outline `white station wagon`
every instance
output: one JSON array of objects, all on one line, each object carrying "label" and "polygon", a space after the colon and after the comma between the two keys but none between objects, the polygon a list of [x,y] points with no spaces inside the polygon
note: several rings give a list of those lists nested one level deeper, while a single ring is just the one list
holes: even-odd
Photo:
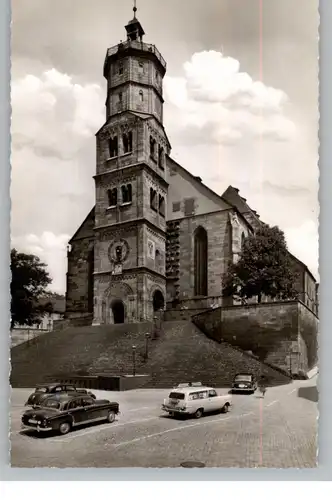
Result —
[{"label": "white station wagon", "polygon": [[168,398],[164,400],[162,407],[163,411],[168,412],[170,416],[183,415],[191,415],[199,419],[205,413],[221,411],[228,412],[232,403],[232,399],[230,394],[220,395],[214,388],[203,386],[199,383],[181,384],[171,391]]}]

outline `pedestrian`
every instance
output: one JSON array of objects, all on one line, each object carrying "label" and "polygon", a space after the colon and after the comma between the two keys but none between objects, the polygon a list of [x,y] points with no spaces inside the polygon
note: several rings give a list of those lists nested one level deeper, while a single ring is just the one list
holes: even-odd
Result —
[{"label": "pedestrian", "polygon": [[262,375],[259,382],[259,388],[263,398],[265,397],[266,389],[267,391],[266,384],[266,377],[263,375]]}]

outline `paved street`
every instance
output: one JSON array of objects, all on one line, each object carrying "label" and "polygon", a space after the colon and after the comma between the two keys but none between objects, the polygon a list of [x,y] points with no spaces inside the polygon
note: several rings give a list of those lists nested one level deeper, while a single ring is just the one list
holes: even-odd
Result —
[{"label": "paved street", "polygon": [[96,395],[120,402],[121,413],[114,424],[95,425],[75,430],[66,436],[38,436],[20,430],[20,420],[25,400],[32,390],[22,389],[12,389],[12,418],[11,453],[12,467],[179,467],[182,462],[193,460],[203,462],[206,467],[228,467],[311,468],[316,466],[317,395],[316,378],[309,381],[295,381],[291,384],[268,389],[264,400],[255,395],[233,395],[233,407],[230,413],[206,416],[199,420],[192,419],[176,420],[164,416],[159,407],[170,391],[166,390],[141,390],[118,393],[95,391]]}]

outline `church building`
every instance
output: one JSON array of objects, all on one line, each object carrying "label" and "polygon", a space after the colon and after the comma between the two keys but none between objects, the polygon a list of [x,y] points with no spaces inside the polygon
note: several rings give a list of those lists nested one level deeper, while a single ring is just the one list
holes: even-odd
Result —
[{"label": "church building", "polygon": [[[172,159],[170,143],[163,125],[163,81],[166,71],[166,63],[156,46],[143,41],[145,34],[134,9],[134,17],[126,26],[127,40],[107,49],[103,72],[107,82],[106,121],[96,135],[95,205],[69,242],[66,302],[66,318],[95,325],[149,321],[153,319],[157,311],[164,310],[196,312],[213,307],[232,305],[232,299],[222,297],[222,277],[229,263],[239,258],[244,238],[255,231],[262,223],[257,213],[249,207],[236,188],[229,186],[221,196],[211,190],[202,181]],[[294,264],[300,273],[298,289],[302,301],[315,313],[317,306],[317,287],[315,279],[305,265],[292,256]]]}]

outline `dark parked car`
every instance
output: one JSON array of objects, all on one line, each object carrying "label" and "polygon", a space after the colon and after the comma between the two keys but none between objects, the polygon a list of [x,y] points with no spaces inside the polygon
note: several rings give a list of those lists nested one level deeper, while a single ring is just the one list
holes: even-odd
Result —
[{"label": "dark parked car", "polygon": [[48,396],[41,401],[39,407],[25,411],[22,417],[22,427],[28,429],[33,429],[39,432],[55,431],[61,434],[66,434],[74,427],[94,422],[103,421],[114,422],[116,416],[119,412],[119,404],[108,400],[97,400],[87,395],[72,395],[61,393]]},{"label": "dark parked car", "polygon": [[40,384],[36,386],[35,392],[30,395],[24,406],[39,406],[40,402],[47,396],[51,394],[65,393],[72,394],[83,394],[91,396],[93,398],[97,398],[94,394],[90,392],[85,389],[79,389],[74,386],[70,384],[54,383],[47,384]]},{"label": "dark parked car", "polygon": [[257,389],[257,382],[254,376],[254,375],[246,373],[241,373],[236,375],[233,381],[232,386],[232,392],[249,392],[254,393]]}]

